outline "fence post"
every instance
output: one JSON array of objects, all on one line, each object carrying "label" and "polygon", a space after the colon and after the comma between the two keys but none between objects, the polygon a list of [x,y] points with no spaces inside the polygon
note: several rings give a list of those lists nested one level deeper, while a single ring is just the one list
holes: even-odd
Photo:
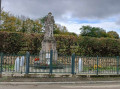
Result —
[{"label": "fence post", "polygon": [[97,77],[98,75],[98,67],[99,59],[97,55],[97,57]]},{"label": "fence post", "polygon": [[26,74],[29,74],[29,65],[30,53],[28,51],[26,54]]},{"label": "fence post", "polygon": [[117,56],[117,76],[119,73],[119,56]]},{"label": "fence post", "polygon": [[1,66],[0,64],[1,67],[0,74],[2,74],[2,65],[3,57],[3,53],[1,53]]},{"label": "fence post", "polygon": [[71,72],[74,76],[75,72],[75,54],[72,54],[72,72]]},{"label": "fence post", "polygon": [[52,74],[52,64],[53,54],[53,50],[50,50],[50,74]]}]

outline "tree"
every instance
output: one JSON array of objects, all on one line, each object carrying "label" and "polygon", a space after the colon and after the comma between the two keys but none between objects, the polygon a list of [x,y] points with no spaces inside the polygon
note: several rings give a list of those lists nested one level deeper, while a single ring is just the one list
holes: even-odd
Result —
[{"label": "tree", "polygon": [[33,20],[29,18],[24,17],[26,16],[18,17],[20,16],[15,16],[11,14],[8,12],[2,11],[1,15],[2,17],[1,31],[5,31],[16,32],[21,32],[25,33],[23,32],[32,33],[38,33],[42,32],[42,25],[38,19],[37,20]]},{"label": "tree", "polygon": [[106,31],[103,29],[98,27],[84,26],[83,26],[79,29],[81,30],[81,34],[79,35],[84,36],[97,37],[107,37]]},{"label": "tree", "polygon": [[10,14],[10,13],[2,11],[1,15],[2,17],[2,22],[1,27],[2,25],[1,29],[4,31],[13,31],[11,32],[19,31],[21,26],[21,20],[17,18],[13,15]]},{"label": "tree", "polygon": [[69,32],[69,35],[72,35],[77,37],[77,34],[73,32]]},{"label": "tree", "polygon": [[25,26],[25,22],[23,20],[21,32],[24,33],[26,32]]},{"label": "tree", "polygon": [[112,38],[119,39],[119,34],[117,32],[113,31],[108,31],[110,32],[107,32],[108,37]]},{"label": "tree", "polygon": [[60,34],[65,35],[69,35],[70,31],[69,33],[66,27],[59,24],[55,24],[54,27],[54,31],[53,29],[54,34]]},{"label": "tree", "polygon": [[61,32],[64,33],[68,32],[67,28],[64,26],[61,27]]},{"label": "tree", "polygon": [[56,34],[61,34],[60,28],[56,25],[58,24],[55,24],[54,27],[53,33]]}]

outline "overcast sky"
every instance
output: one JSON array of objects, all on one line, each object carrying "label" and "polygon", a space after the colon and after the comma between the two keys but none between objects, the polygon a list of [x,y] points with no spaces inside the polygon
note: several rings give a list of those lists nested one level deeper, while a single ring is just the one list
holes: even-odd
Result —
[{"label": "overcast sky", "polygon": [[120,36],[120,0],[2,0],[2,7],[3,7],[5,11],[9,11],[11,13],[15,15],[23,15],[31,18],[34,19],[40,18],[48,14],[48,12],[52,12],[55,19],[55,22],[61,24],[61,25],[65,25],[68,29],[68,31],[77,33],[78,34],[80,33],[79,28],[84,25],[89,25],[97,27],[100,27],[106,30],[106,31],[110,31],[112,30],[118,32]]}]

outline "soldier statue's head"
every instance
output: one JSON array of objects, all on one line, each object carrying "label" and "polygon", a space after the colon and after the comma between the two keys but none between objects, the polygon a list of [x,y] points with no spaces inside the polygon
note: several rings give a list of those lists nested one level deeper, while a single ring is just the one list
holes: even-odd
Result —
[{"label": "soldier statue's head", "polygon": [[52,16],[52,13],[50,12],[49,11],[48,15]]}]

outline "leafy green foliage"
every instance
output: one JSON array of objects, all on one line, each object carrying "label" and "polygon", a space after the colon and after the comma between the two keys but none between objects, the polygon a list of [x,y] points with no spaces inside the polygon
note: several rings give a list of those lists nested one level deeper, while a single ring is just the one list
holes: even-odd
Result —
[{"label": "leafy green foliage", "polygon": [[104,29],[97,27],[86,26],[82,26],[82,28],[80,28],[81,32],[81,36],[85,36],[96,37],[107,37],[107,35]]},{"label": "leafy green foliage", "polygon": [[2,11],[1,17],[2,15],[2,20],[1,31],[14,32],[21,32],[25,33],[23,32],[32,33],[38,33],[42,32],[42,23],[41,25],[39,20],[33,20],[29,18],[27,18],[23,20],[19,17],[15,17],[15,16],[10,14],[10,13]]},{"label": "leafy green foliage", "polygon": [[81,49],[82,47],[82,53],[81,51],[82,55],[95,56],[99,55],[100,56],[115,56],[120,55],[119,52],[120,54],[120,40],[108,38],[100,38],[86,37],[80,37],[79,40],[80,38],[79,43],[79,48]]},{"label": "leafy green foliage", "polygon": [[[32,54],[38,54],[40,51],[41,47],[41,43],[43,39],[43,34],[39,35],[40,34],[25,34],[24,39],[25,37],[24,41],[26,41],[25,44],[26,42],[25,47],[27,49],[22,51],[28,51]],[[23,49],[24,49],[24,48],[23,47]]]},{"label": "leafy green foliage", "polygon": [[107,32],[108,37],[112,38],[119,39],[119,34],[117,32],[113,31],[108,31],[110,32]]},{"label": "leafy green foliage", "polygon": [[22,39],[23,35],[21,33],[17,34],[19,33],[12,33],[0,32],[0,52],[2,52],[10,54],[15,54],[19,52],[22,46]]},{"label": "leafy green foliage", "polygon": [[[54,36],[56,40],[57,44],[57,50],[59,55],[72,55],[72,53],[75,53],[76,55],[87,56],[119,56],[120,54],[120,39],[106,38],[99,38],[84,36],[79,36],[79,37],[71,35],[65,35],[55,34]],[[27,50],[28,51],[32,54],[39,54],[39,53],[41,49],[41,43],[43,39],[44,35],[42,34],[36,34],[16,33],[0,32],[0,52],[2,52],[10,54],[25,54]]]}]

